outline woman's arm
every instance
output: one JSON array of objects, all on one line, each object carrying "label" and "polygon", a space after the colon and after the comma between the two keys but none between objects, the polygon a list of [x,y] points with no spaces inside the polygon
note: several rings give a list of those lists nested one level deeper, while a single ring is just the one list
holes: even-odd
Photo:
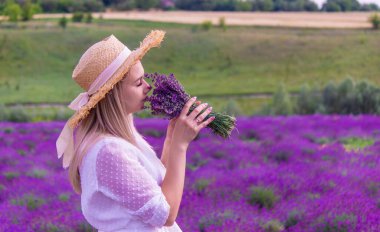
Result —
[{"label": "woman's arm", "polygon": [[180,115],[178,118],[172,133],[170,146],[167,146],[167,152],[165,152],[167,161],[167,167],[166,174],[161,186],[162,191],[170,207],[169,216],[164,226],[169,226],[173,225],[177,216],[181,201],[184,187],[186,162],[186,152],[190,142],[194,139],[201,129],[207,126],[215,117],[211,117],[202,123],[202,120],[212,111],[210,110],[206,111],[201,114],[202,110],[206,108],[206,104],[199,105],[188,115],[190,107],[194,102],[196,98],[192,98],[187,102],[182,110]]},{"label": "woman's arm", "polygon": [[174,129],[177,119],[178,118],[174,118],[170,120],[167,130],[166,137],[164,143],[161,157],[161,161],[167,170],[167,165],[168,147],[170,147],[172,140],[173,129]]},{"label": "woman's arm", "polygon": [[[171,145],[172,141],[172,136],[175,125],[178,118],[177,117],[172,119],[171,119],[168,126],[166,136],[164,143],[161,157],[161,161],[167,170],[167,164],[168,148]],[[197,105],[201,104],[201,101],[196,101],[195,104]]]},{"label": "woman's arm", "polygon": [[186,158],[187,145],[182,145],[178,143],[172,143],[168,148],[167,165],[167,169],[166,174],[161,186],[162,191],[167,201],[170,206],[170,212],[165,226],[169,226],[173,225],[176,219],[179,209],[183,193],[185,176]]},{"label": "woman's arm", "polygon": [[168,138],[166,138],[164,142],[161,158],[161,161],[167,170],[168,167],[167,166],[168,148],[169,148],[171,144],[171,140]]}]

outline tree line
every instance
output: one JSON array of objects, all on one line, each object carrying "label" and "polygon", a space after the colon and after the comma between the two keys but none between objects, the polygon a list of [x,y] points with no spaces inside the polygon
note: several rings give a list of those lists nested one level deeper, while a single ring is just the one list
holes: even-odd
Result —
[{"label": "tree line", "polygon": [[311,87],[307,84],[303,85],[298,92],[297,96],[292,98],[286,88],[282,83],[274,94],[272,99],[268,104],[263,106],[259,113],[265,115],[288,115],[297,114],[301,115],[308,114],[349,114],[353,115],[366,114],[380,114],[380,88],[370,82],[363,80],[357,82],[350,78],[348,78],[339,83],[331,82],[321,88]]},{"label": "tree line", "polygon": [[0,12],[5,14],[10,10],[28,11],[24,8],[28,8],[30,12],[64,13],[77,12],[101,12],[108,8],[114,10],[147,10],[151,9],[174,10],[207,11],[287,11],[315,11],[336,12],[359,11],[375,11],[379,10],[379,6],[374,3],[366,4],[361,4],[356,0],[327,0],[320,8],[313,0],[0,0]]}]

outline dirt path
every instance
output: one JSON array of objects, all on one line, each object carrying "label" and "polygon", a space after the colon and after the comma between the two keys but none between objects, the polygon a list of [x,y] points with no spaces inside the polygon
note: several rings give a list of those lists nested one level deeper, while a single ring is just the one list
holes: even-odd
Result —
[{"label": "dirt path", "polygon": [[[245,25],[266,26],[289,27],[329,28],[369,28],[372,26],[368,21],[368,17],[373,13],[367,12],[331,13],[321,12],[309,13],[311,12],[268,12],[264,13],[250,12],[202,12],[180,11],[169,11],[171,12],[157,11],[142,12],[134,11],[130,11],[126,12],[115,12],[95,13],[92,15],[96,18],[102,17],[105,19],[118,19],[141,20],[164,22],[172,22],[190,24],[199,24],[206,20],[211,20],[214,24],[218,24],[220,18],[224,17],[227,25]],[[40,14],[35,16],[35,18],[56,18],[61,17],[65,14]],[[67,13],[65,17],[71,17]]]}]

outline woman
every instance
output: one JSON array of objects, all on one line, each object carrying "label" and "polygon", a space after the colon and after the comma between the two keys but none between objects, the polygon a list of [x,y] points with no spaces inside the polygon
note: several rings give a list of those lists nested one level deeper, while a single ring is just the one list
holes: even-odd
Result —
[{"label": "woman", "polygon": [[152,31],[144,40],[138,49],[131,51],[112,35],[90,47],[82,56],[73,73],[73,78],[86,92],[80,94],[69,106],[76,111],[66,124],[57,142],[58,157],[63,156],[63,167],[69,167],[70,181],[75,191],[81,195],[81,203],[83,215],[89,223],[100,231],[182,231],[175,222],[181,201],[184,185],[186,157],[186,152],[190,142],[195,138],[199,131],[208,125],[214,118],[202,121],[211,111],[211,107],[200,114],[208,105],[200,103],[191,114],[187,115],[191,105],[195,103],[195,98],[190,99],[186,104],[179,117],[171,120],[168,127],[163,149],[161,160],[157,158],[155,152],[137,131],[133,122],[133,113],[137,112],[144,108],[144,102],[151,87],[143,78],[144,70],[140,60],[150,48],[158,46],[164,37],[164,31]]}]

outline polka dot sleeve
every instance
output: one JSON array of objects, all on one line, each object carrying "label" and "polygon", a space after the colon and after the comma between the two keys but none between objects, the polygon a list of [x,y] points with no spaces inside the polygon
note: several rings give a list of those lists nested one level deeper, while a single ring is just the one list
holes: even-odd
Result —
[{"label": "polka dot sleeve", "polygon": [[98,181],[98,187],[101,192],[112,199],[119,202],[122,206],[127,208],[132,214],[138,216],[145,223],[158,227],[162,227],[165,223],[169,215],[170,207],[158,184],[142,165],[139,162],[134,150],[129,150],[115,142],[104,145],[100,150],[96,162],[96,173]]}]

